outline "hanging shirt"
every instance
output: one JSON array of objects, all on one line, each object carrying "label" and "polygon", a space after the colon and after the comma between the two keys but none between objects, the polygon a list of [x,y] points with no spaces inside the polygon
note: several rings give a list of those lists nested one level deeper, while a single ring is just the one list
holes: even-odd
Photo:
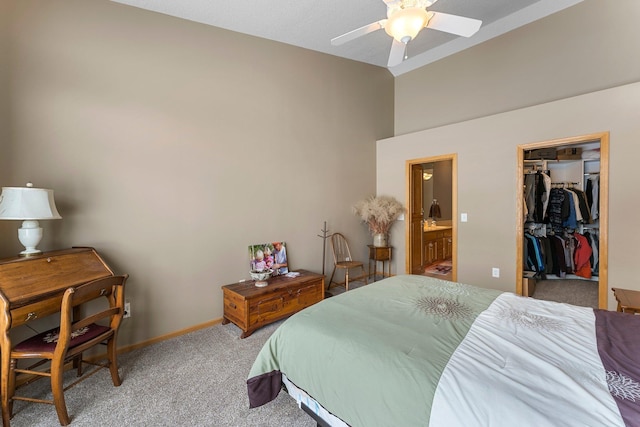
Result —
[{"label": "hanging shirt", "polygon": [[599,176],[592,176],[588,178],[591,185],[591,193],[592,199],[591,210],[591,214],[594,221],[598,219],[599,217]]},{"label": "hanging shirt", "polygon": [[546,278],[545,271],[545,267],[543,261],[543,256],[541,246],[539,241],[536,237],[529,234],[525,233],[525,237],[527,240],[527,264],[530,269],[534,271],[543,278]]},{"label": "hanging shirt", "polygon": [[441,212],[439,204],[437,202],[433,202],[429,210],[429,217],[434,218],[441,218]]},{"label": "hanging shirt", "polygon": [[575,218],[577,222],[583,222],[583,217],[579,208],[579,199],[577,193],[572,189],[567,189],[566,191],[570,194],[573,200]]},{"label": "hanging shirt", "polygon": [[541,174],[545,191],[542,201],[543,201],[543,207],[542,216],[543,220],[546,216],[546,213],[548,206],[550,194],[551,186],[551,180],[550,176],[545,173]]},{"label": "hanging shirt", "polygon": [[554,232],[559,233],[563,231],[563,223],[565,219],[569,214],[568,198],[563,189],[557,188],[552,188],[550,192],[549,203],[546,220],[549,222]]},{"label": "hanging shirt", "polygon": [[565,199],[568,200],[569,206],[569,215],[563,219],[562,226],[572,229],[577,229],[577,224],[575,206],[573,197],[573,193],[566,190],[561,190],[566,194]]}]

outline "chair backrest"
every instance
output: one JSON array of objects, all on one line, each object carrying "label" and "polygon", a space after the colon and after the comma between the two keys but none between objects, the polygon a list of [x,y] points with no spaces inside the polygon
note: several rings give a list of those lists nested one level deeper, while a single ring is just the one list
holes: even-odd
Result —
[{"label": "chair backrest", "polygon": [[[76,287],[72,287],[66,290],[62,299],[60,330],[55,353],[64,353],[72,337],[72,333],[99,321],[108,319],[108,328],[116,333],[119,328],[124,312],[124,286],[128,276],[127,274],[119,276],[111,276],[98,279]],[[108,304],[96,305],[100,308],[94,308],[94,304],[84,310],[73,310],[91,301],[105,298]],[[79,314],[74,322],[74,311]]]},{"label": "chair backrest", "polygon": [[335,264],[342,262],[349,261],[353,261],[350,252],[347,240],[341,233],[335,233],[331,235],[331,245]]}]

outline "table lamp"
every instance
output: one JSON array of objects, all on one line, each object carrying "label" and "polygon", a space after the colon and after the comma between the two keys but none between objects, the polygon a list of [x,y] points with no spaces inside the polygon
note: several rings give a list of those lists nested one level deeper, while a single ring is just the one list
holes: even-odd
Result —
[{"label": "table lamp", "polygon": [[18,230],[18,236],[21,243],[26,248],[19,255],[27,256],[37,254],[41,252],[36,247],[42,239],[43,231],[39,224],[38,220],[55,219],[61,219],[55,205],[53,191],[49,189],[33,188],[33,183],[27,183],[25,187],[3,187],[0,196],[0,220],[23,220],[22,226]]}]

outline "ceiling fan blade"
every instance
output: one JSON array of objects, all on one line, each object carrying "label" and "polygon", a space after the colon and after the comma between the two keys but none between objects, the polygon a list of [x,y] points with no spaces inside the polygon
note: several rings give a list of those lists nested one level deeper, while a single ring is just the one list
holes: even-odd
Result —
[{"label": "ceiling fan blade", "polygon": [[340,45],[372,32],[376,31],[383,28],[387,21],[387,19],[382,19],[382,20],[369,24],[344,34],[331,39],[331,44],[335,46]]},{"label": "ceiling fan blade", "polygon": [[426,28],[433,29],[466,37],[470,37],[478,31],[482,23],[481,20],[437,12],[429,12],[433,14],[432,18],[427,23]]},{"label": "ceiling fan blade", "polygon": [[403,62],[405,56],[406,48],[407,47],[406,43],[400,42],[394,39],[392,44],[388,62],[388,67],[392,67],[398,65]]}]

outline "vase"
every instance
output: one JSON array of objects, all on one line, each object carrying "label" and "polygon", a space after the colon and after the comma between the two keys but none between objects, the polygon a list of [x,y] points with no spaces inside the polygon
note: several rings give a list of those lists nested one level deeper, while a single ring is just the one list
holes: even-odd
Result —
[{"label": "vase", "polygon": [[377,233],[373,235],[373,245],[376,247],[385,247],[387,246],[386,235],[382,233]]}]

